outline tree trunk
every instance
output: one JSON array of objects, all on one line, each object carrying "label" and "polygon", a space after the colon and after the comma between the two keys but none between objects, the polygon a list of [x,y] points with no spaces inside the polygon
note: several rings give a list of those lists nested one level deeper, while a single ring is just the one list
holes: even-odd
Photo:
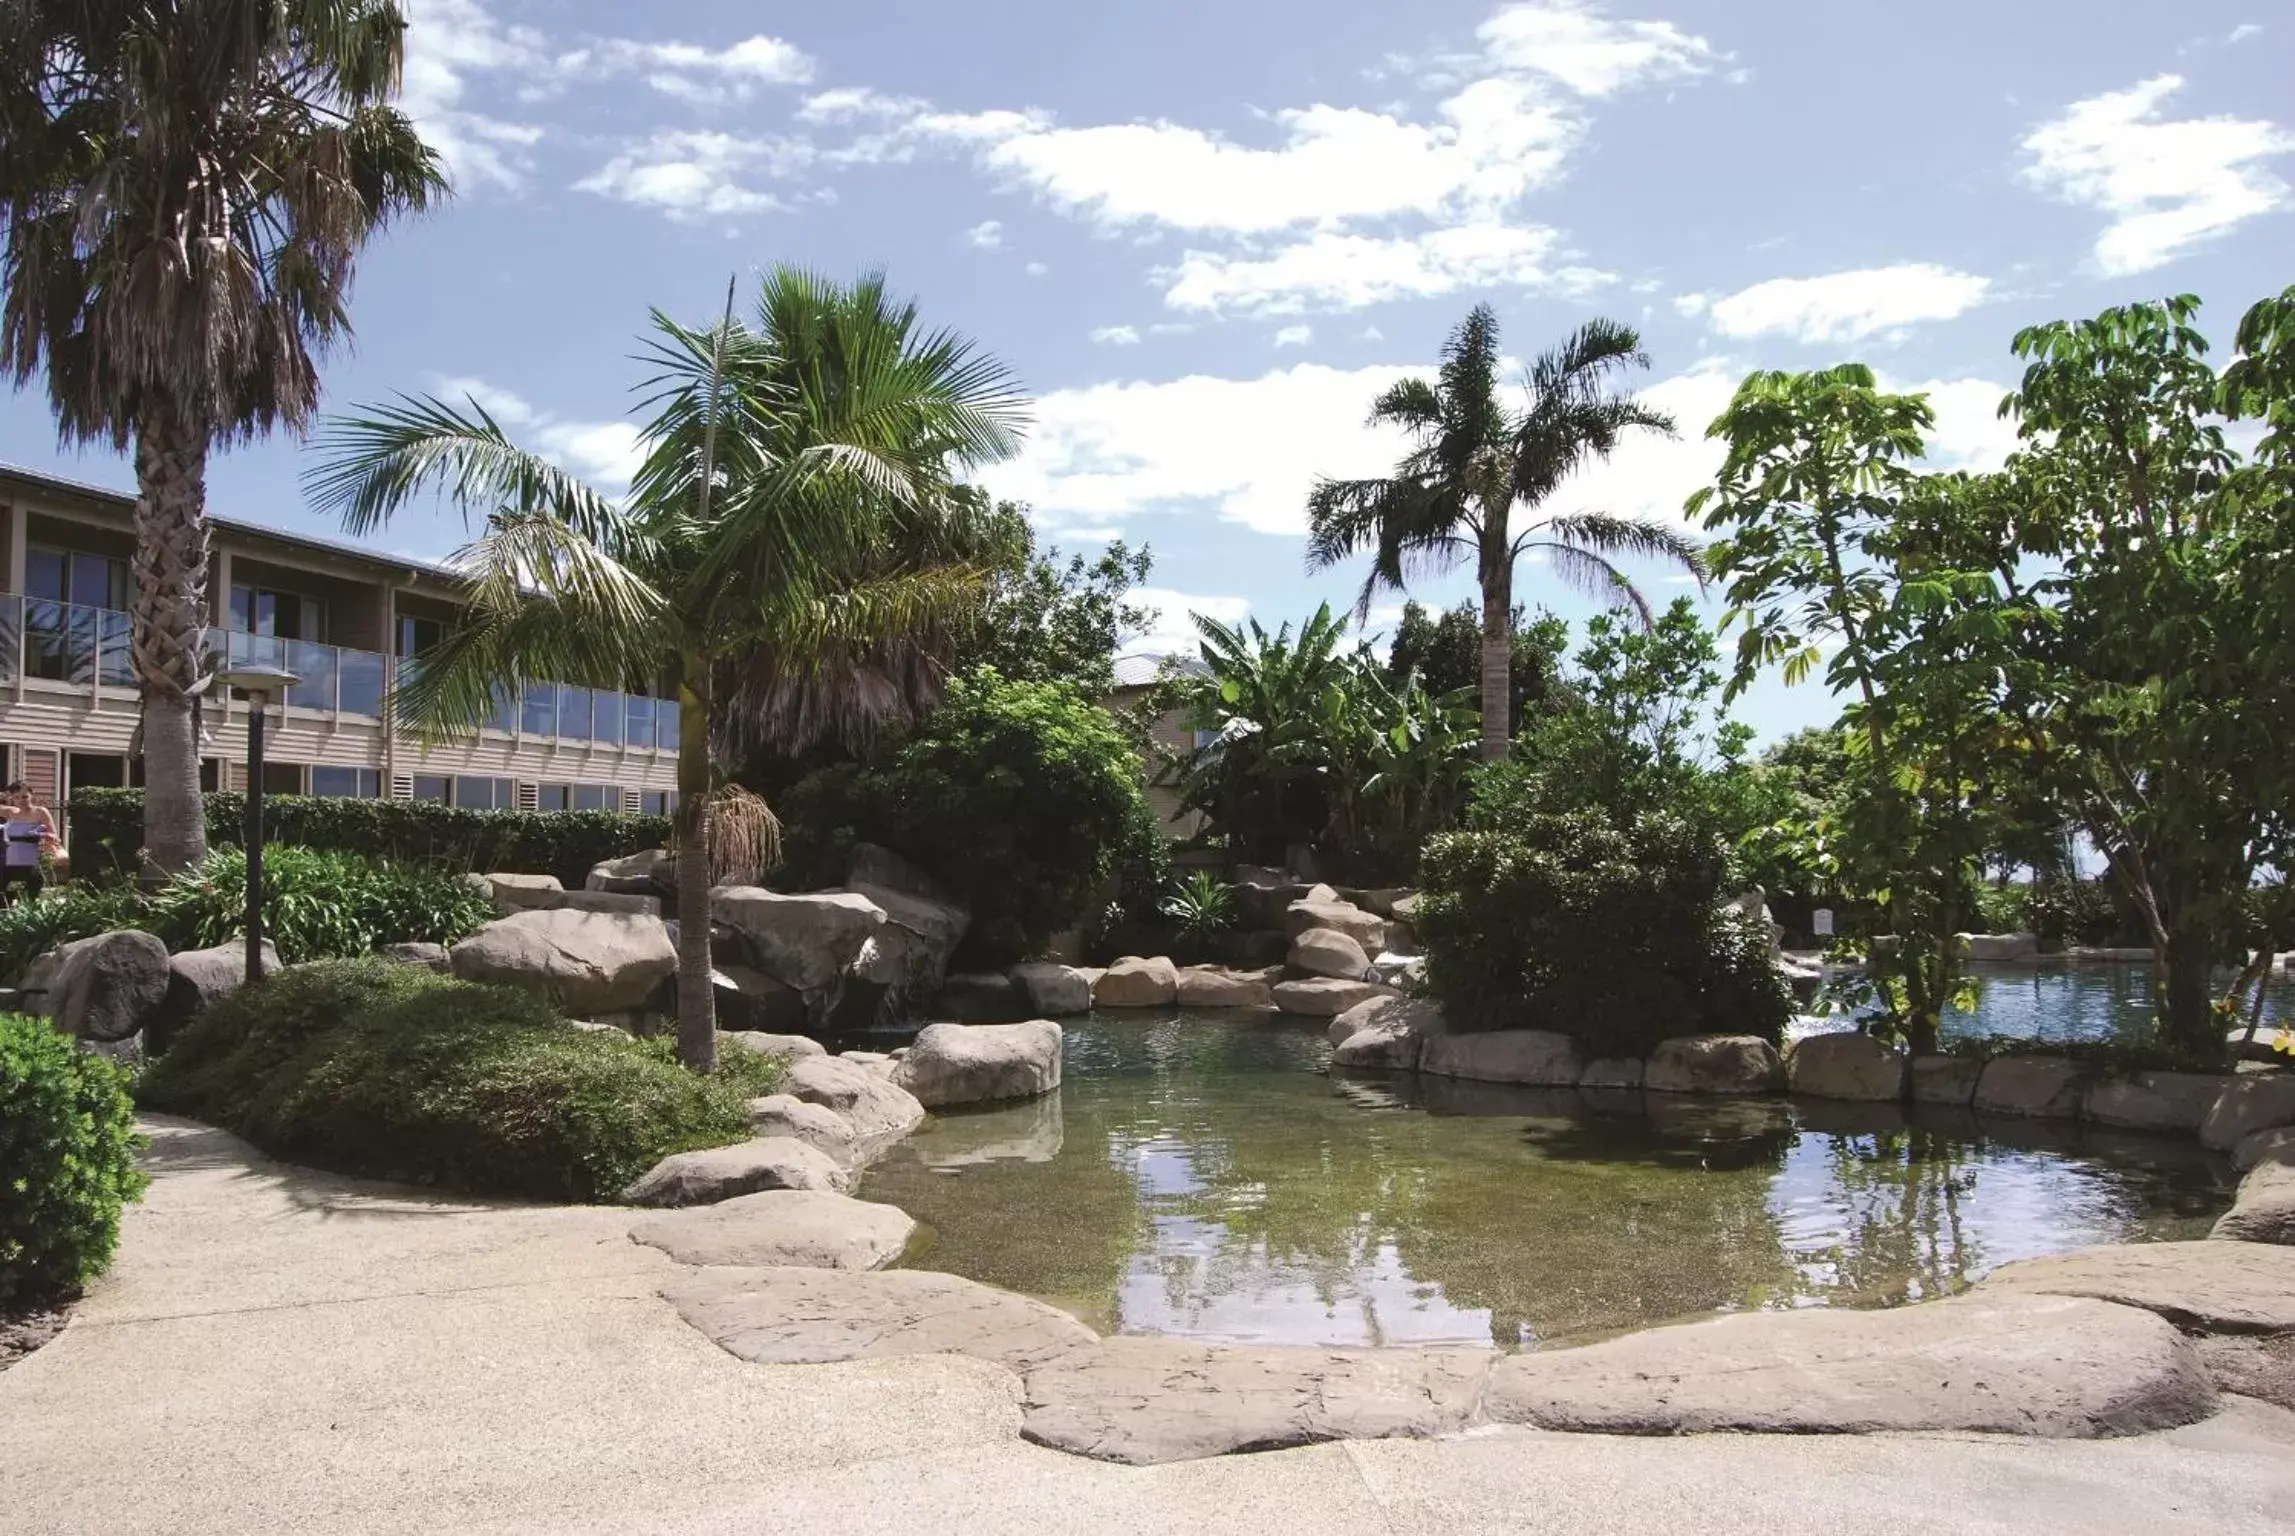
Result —
[{"label": "tree trunk", "polygon": [[690,657],[681,668],[676,828],[679,925],[678,960],[678,1055],[689,1070],[714,1071],[717,1057],[711,945],[711,873],[710,821],[712,778],[709,745],[709,683],[706,665]]},{"label": "tree trunk", "polygon": [[145,800],[144,844],[147,876],[166,876],[200,861],[206,850],[193,691],[204,672],[208,623],[208,527],[204,504],[205,434],[157,410],[137,422],[136,459],[139,492],[135,515],[134,595],[132,611],[132,659],[141,697]]},{"label": "tree trunk", "polygon": [[1512,733],[1511,706],[1511,661],[1513,644],[1511,604],[1511,560],[1503,546],[1494,554],[1486,550],[1482,562],[1482,626],[1480,667],[1481,755],[1486,762],[1504,761],[1509,755]]},{"label": "tree trunk", "polygon": [[2216,1065],[2224,1051],[2226,1034],[2215,1008],[2211,982],[2212,956],[2206,934],[2179,924],[2170,929],[2163,953],[2156,954],[2155,998],[2159,1013],[2158,1038],[2196,1065]]}]

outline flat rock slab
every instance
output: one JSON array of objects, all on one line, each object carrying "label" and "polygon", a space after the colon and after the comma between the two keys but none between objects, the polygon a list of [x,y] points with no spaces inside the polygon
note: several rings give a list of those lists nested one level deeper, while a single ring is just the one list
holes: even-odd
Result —
[{"label": "flat rock slab", "polygon": [[794,1267],[856,1271],[882,1268],[900,1258],[918,1229],[914,1220],[898,1208],[820,1191],[768,1191],[729,1199],[718,1204],[664,1212],[633,1222],[629,1235],[635,1241],[659,1248],[680,1263],[709,1266]]},{"label": "flat rock slab", "polygon": [[2211,1238],[2295,1246],[2295,1163],[2269,1160],[2258,1163],[2245,1175],[2232,1208],[2211,1228]]},{"label": "flat rock slab", "polygon": [[713,1269],[695,1272],[662,1292],[687,1322],[738,1358],[766,1364],[809,1364],[915,1354],[957,1354],[995,1362],[1022,1373],[1099,1337],[1075,1318],[1041,1302],[949,1274],[912,1270],[849,1274],[802,1268]]},{"label": "flat rock slab", "polygon": [[1586,1348],[1507,1357],[1494,1367],[1483,1404],[1490,1419],[1564,1431],[1659,1434],[1729,1431],[1767,1433],[1987,1432],[2056,1438],[2087,1438],[2135,1433],[2192,1422],[2212,1412],[2216,1393],[2191,1343],[2166,1322],[2137,1309],[2069,1296],[1979,1295],[1890,1310],[1810,1310],[1744,1314],[1641,1333]]},{"label": "flat rock slab", "polygon": [[853,1173],[829,1154],[806,1141],[787,1135],[770,1135],[720,1147],[677,1153],[663,1158],[622,1192],[624,1201],[638,1206],[683,1207],[714,1204],[735,1197],[768,1190],[827,1190],[843,1193],[851,1187]]},{"label": "flat rock slab", "polygon": [[1493,1354],[1473,1350],[1237,1348],[1164,1338],[1125,1336],[1069,1351],[1024,1375],[1022,1434],[1036,1443],[1102,1460],[1144,1465],[1337,1440],[1432,1436],[1457,1431],[1473,1421]]},{"label": "flat rock slab", "polygon": [[[916,1098],[869,1065],[843,1057],[811,1056],[794,1060],[784,1082],[784,1092],[799,1099],[828,1109],[844,1117],[865,1149],[878,1148],[905,1135],[922,1122],[926,1111]],[[892,1058],[880,1056],[878,1063],[889,1069]]]},{"label": "flat rock slab", "polygon": [[2099,1246],[2068,1254],[2013,1263],[1996,1270],[1981,1283],[1981,1293],[2016,1291],[2095,1298],[2151,1311],[2181,1327],[2219,1333],[2276,1333],[2295,1329],[2295,1247],[2206,1239],[2182,1242]]}]

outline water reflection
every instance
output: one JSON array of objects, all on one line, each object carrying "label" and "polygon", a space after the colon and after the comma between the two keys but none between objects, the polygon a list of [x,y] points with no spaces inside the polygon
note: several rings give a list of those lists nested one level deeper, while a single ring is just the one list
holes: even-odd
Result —
[{"label": "water reflection", "polygon": [[1259,1016],[1174,1015],[1070,1022],[1062,1091],[1027,1107],[936,1119],[869,1174],[861,1193],[906,1207],[937,1234],[921,1263],[1045,1297],[1103,1329],[1239,1341],[1335,1344],[1493,1342],[1510,1347],[1579,1340],[1675,1317],[1750,1307],[1893,1304],[1958,1290],[2001,1262],[2104,1240],[2197,1237],[2230,1197],[2228,1170],[2187,1141],[1976,1119],[1965,1112],[1527,1089],[1410,1076],[1329,1078],[1320,1031]]}]

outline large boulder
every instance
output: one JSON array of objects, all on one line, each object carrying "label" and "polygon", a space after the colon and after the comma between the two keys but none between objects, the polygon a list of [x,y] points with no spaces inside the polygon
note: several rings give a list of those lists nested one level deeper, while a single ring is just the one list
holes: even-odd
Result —
[{"label": "large boulder", "polygon": [[[163,1053],[182,1028],[211,1006],[240,989],[246,980],[246,950],[242,938],[222,945],[177,953],[169,959],[170,979],[161,1004],[148,1018],[144,1028],[145,1050],[151,1054]],[[267,938],[262,942],[264,975],[275,974],[282,966],[275,947]]]},{"label": "large boulder", "polygon": [[1338,893],[1344,900],[1384,918],[1393,917],[1396,903],[1412,898],[1416,893],[1411,888],[1390,887],[1386,888],[1343,888]]},{"label": "large boulder", "polygon": [[821,1105],[845,1117],[863,1148],[875,1149],[904,1136],[924,1119],[925,1107],[911,1094],[868,1066],[838,1057],[810,1056],[792,1061],[784,1086],[786,1092],[802,1101]]},{"label": "large boulder", "polygon": [[1270,983],[1260,975],[1232,972],[1217,967],[1185,967],[1175,973],[1175,1000],[1179,1006],[1186,1008],[1270,1010],[1274,1007]]},{"label": "large boulder", "polygon": [[1305,933],[1321,929],[1343,933],[1364,949],[1367,955],[1385,947],[1386,920],[1340,899],[1333,892],[1329,899],[1308,898],[1293,902],[1284,911],[1285,932],[1294,939]]},{"label": "large boulder", "polygon": [[1418,1068],[1429,1075],[1493,1082],[1548,1086],[1572,1086],[1581,1081],[1585,1064],[1576,1042],[1567,1035],[1543,1030],[1508,1030],[1431,1036],[1427,1041]]},{"label": "large boulder", "polygon": [[875,1270],[898,1261],[916,1235],[918,1223],[898,1208],[824,1191],[781,1190],[739,1196],[712,1205],[664,1211],[641,1218],[630,1227],[631,1239],[662,1250],[678,1263],[690,1265],[755,1267],[792,1266],[819,1269]]},{"label": "large boulder", "polygon": [[2295,1246],[2295,1163],[2270,1159],[2258,1163],[2247,1172],[2240,1185],[2233,1207],[2218,1220],[2209,1234],[2214,1238]]},{"label": "large boulder", "polygon": [[584,890],[612,894],[641,895],[673,900],[676,893],[676,857],[665,849],[653,849],[603,861],[593,866],[585,878]]},{"label": "large boulder", "polygon": [[2204,1240],[2106,1245],[2003,1265],[1980,1281],[1979,1293],[2010,1290],[2085,1297],[2146,1309],[2186,1331],[2277,1334],[2295,1331],[2295,1250],[2280,1245]]},{"label": "large boulder", "polygon": [[756,1031],[721,1030],[716,1037],[720,1052],[737,1049],[788,1062],[804,1058],[828,1055],[826,1048],[818,1041],[807,1036]]},{"label": "large boulder", "polygon": [[590,891],[585,889],[561,892],[557,900],[549,905],[554,909],[566,909],[597,912],[634,913],[659,917],[663,915],[664,904],[661,898],[648,894]]},{"label": "large boulder", "polygon": [[150,933],[129,928],[68,942],[33,962],[19,988],[33,1012],[53,1020],[64,1032],[109,1054],[134,1055],[139,1048],[139,1036],[166,1000],[173,976],[166,944]]},{"label": "large boulder", "polygon": [[1089,979],[1073,967],[1051,962],[1033,962],[1014,967],[1009,975],[1033,1013],[1040,1016],[1058,1017],[1085,1014],[1092,1006],[1092,987]]},{"label": "large boulder", "polygon": [[1835,1100],[1895,1102],[1904,1096],[1908,1066],[1903,1055],[1869,1035],[1856,1030],[1807,1036],[1795,1043],[1787,1054],[1787,1080],[1791,1093]]},{"label": "large boulder", "polygon": [[716,923],[728,929],[751,963],[804,996],[816,1018],[824,1016],[840,997],[845,975],[861,957],[864,946],[888,922],[885,910],[866,897],[849,891],[786,895],[753,886],[719,886],[712,891],[711,914]]},{"label": "large boulder", "polygon": [[847,1168],[816,1146],[792,1137],[774,1136],[666,1156],[623,1191],[623,1201],[637,1206],[676,1207],[714,1204],[730,1198],[768,1190],[823,1190],[844,1193],[853,1180]]},{"label": "large boulder", "polygon": [[2117,1127],[2184,1133],[2196,1132],[2222,1093],[2234,1080],[2230,1075],[2151,1071],[2145,1071],[2091,1082],[2087,1087],[2082,1110],[2083,1119]]},{"label": "large boulder", "polygon": [[893,1068],[891,1081],[928,1108],[1029,1098],[1057,1089],[1061,1080],[1063,1031],[1048,1019],[1017,1023],[976,1025],[941,1023],[924,1028]]},{"label": "large boulder", "polygon": [[1910,1089],[1913,1102],[1966,1107],[1972,1104],[1985,1065],[1980,1059],[1939,1053],[1915,1055],[1910,1062]]},{"label": "large boulder", "polygon": [[759,1138],[792,1138],[809,1144],[842,1166],[854,1166],[859,1160],[860,1147],[851,1124],[833,1110],[784,1093],[753,1098],[748,1105],[751,1131]]},{"label": "large boulder", "polygon": [[1367,978],[1391,987],[1416,987],[1424,983],[1426,967],[1424,957],[1386,950],[1373,957]]},{"label": "large boulder", "polygon": [[1360,944],[1346,934],[1335,929],[1317,928],[1302,932],[1291,941],[1286,961],[1289,969],[1300,974],[1354,980],[1364,979],[1369,969],[1369,958]]},{"label": "large boulder", "polygon": [[1411,1070],[1419,1067],[1424,1053],[1443,1041],[1443,1020],[1439,1005],[1433,1001],[1400,997],[1380,997],[1354,1005],[1336,1017],[1330,1029],[1335,1046],[1331,1060],[1333,1067],[1393,1070]]},{"label": "large boulder", "polygon": [[2295,1124],[2295,1071],[2241,1075],[2221,1094],[2200,1127],[2200,1140],[2213,1150],[2228,1151],[2253,1132]]},{"label": "large boulder", "polygon": [[[942,986],[949,960],[969,929],[971,913],[959,904],[922,895],[900,885],[857,882],[849,889],[885,912],[885,922],[867,935],[846,979],[840,1012],[847,1022],[859,1026],[896,1024],[914,1015]],[[921,882],[922,876],[894,866],[894,855],[875,849],[877,857],[860,862],[870,872]]]},{"label": "large boulder", "polygon": [[933,1012],[942,1019],[964,1023],[997,1024],[1019,1022],[1029,1017],[1025,998],[1020,988],[1008,976],[998,973],[976,973],[950,976],[941,984],[933,999]]},{"label": "large boulder", "polygon": [[1579,1088],[1593,1090],[1628,1091],[1641,1089],[1645,1063],[1640,1057],[1605,1057],[1592,1059],[1586,1063],[1578,1083]]},{"label": "large boulder", "polygon": [[2072,1119],[2078,1116],[2088,1080],[2087,1070],[2075,1062],[2059,1057],[2027,1056],[2002,1056],[1987,1062],[1978,1081],[1973,1105],[1981,1112],[2015,1116]]},{"label": "large boulder", "polygon": [[1098,1008],[1159,1007],[1172,1005],[1176,997],[1176,968],[1168,958],[1126,956],[1114,961],[1093,984],[1092,1002]]},{"label": "large boulder", "polygon": [[720,1026],[728,1030],[792,1033],[807,1027],[813,1020],[803,994],[755,967],[731,960],[718,960],[713,967],[712,990]]},{"label": "large boulder", "polygon": [[1702,1035],[1662,1040],[1646,1061],[1643,1086],[1650,1091],[1726,1095],[1751,1095],[1777,1092],[1785,1086],[1784,1066],[1776,1048],[1763,1038],[1740,1035]]},{"label": "large boulder", "polygon": [[2295,1125],[2257,1131],[2241,1139],[2231,1150],[2230,1159],[2235,1171],[2244,1172],[2268,1161],[2295,1163]]},{"label": "large boulder", "polygon": [[1311,978],[1278,982],[1270,990],[1275,1009],[1283,1013],[1306,1017],[1333,1018],[1358,1004],[1377,998],[1396,996],[1394,991],[1371,982],[1329,978]]},{"label": "large boulder", "polygon": [[516,986],[548,998],[568,1014],[585,1015],[643,1009],[676,970],[676,954],[663,920],[652,916],[557,909],[520,912],[490,923],[456,945],[449,951],[453,974],[465,980]]},{"label": "large boulder", "polygon": [[381,958],[394,963],[415,966],[442,974],[451,973],[451,961],[449,951],[445,945],[430,942],[410,941],[385,945],[377,952]]},{"label": "large boulder", "polygon": [[1965,957],[1977,961],[2013,961],[2035,958],[2039,951],[2038,934],[2029,932],[1997,934],[1956,934],[1956,941]]},{"label": "large boulder", "polygon": [[566,892],[555,875],[514,872],[498,872],[471,875],[468,882],[484,891],[493,902],[498,913],[507,916],[521,911],[553,909],[561,905]]}]

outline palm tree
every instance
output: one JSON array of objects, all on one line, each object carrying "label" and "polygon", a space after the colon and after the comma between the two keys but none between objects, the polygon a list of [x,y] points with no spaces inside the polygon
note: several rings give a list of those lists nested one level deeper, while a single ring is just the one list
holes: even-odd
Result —
[{"label": "palm tree", "polygon": [[1648,367],[1636,330],[1608,320],[1592,320],[1535,360],[1526,373],[1527,404],[1516,412],[1499,399],[1499,330],[1494,311],[1482,304],[1446,339],[1436,380],[1406,379],[1388,388],[1372,405],[1370,424],[1401,426],[1413,437],[1413,448],[1386,479],[1319,482],[1309,497],[1308,568],[1318,571],[1366,550],[1374,557],[1357,605],[1362,618],[1380,589],[1404,591],[1412,575],[1474,559],[1482,598],[1480,689],[1483,757],[1502,760],[1509,752],[1514,566],[1525,554],[1542,553],[1566,582],[1592,593],[1622,599],[1650,623],[1649,603],[1614,560],[1623,555],[1669,560],[1704,581],[1702,550],[1686,533],[1666,522],[1594,512],[1548,513],[1514,529],[1515,510],[1540,510],[1575,469],[1608,456],[1628,429],[1674,433],[1667,414],[1608,391],[1609,377],[1627,367]]},{"label": "palm tree", "polygon": [[[435,490],[485,520],[484,533],[454,557],[470,582],[464,616],[393,698],[398,714],[431,736],[468,733],[505,694],[544,681],[617,688],[669,678],[681,707],[678,757],[679,1055],[691,1068],[711,1070],[716,1052],[709,914],[713,872],[768,866],[777,829],[761,801],[718,780],[741,735],[726,705],[752,672],[819,685],[825,673],[853,659],[953,634],[980,600],[983,571],[950,555],[976,543],[983,500],[952,483],[955,472],[1012,452],[1023,409],[1005,368],[953,334],[921,331],[914,308],[892,302],[876,277],[848,288],[786,268],[763,278],[755,328],[735,321],[730,286],[724,320],[708,330],[689,329],[656,312],[642,397],[644,459],[624,500],[612,500],[510,441],[483,409],[410,398],[328,426],[306,487],[356,535],[370,532],[414,497]],[[886,696],[877,707],[898,711],[909,700]],[[867,702],[828,712],[845,719]]]},{"label": "palm tree", "polygon": [[401,212],[423,209],[446,191],[438,160],[389,102],[399,88],[406,23],[396,0],[82,0],[0,5],[0,240],[0,361],[21,385],[42,368],[63,439],[134,448],[137,484],[133,665],[142,696],[147,858],[156,873],[188,867],[205,852],[193,703],[206,683],[208,537],[203,478],[211,447],[309,423],[320,395],[316,359],[349,330],[346,301],[358,250],[368,236]]}]

